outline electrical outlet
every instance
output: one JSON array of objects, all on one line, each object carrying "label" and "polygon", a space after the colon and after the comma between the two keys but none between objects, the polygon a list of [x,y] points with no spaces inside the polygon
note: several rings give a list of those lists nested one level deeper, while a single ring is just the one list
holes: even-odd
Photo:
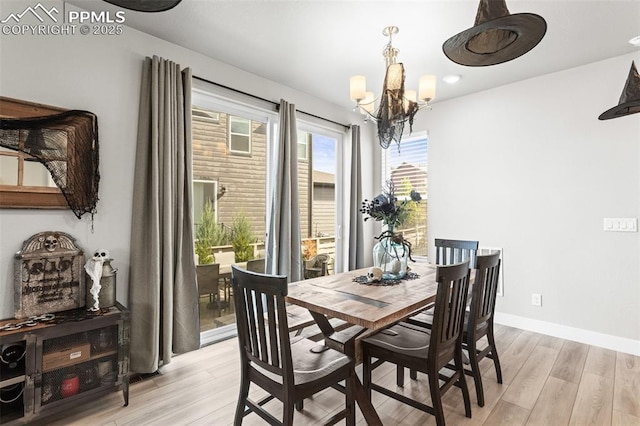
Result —
[{"label": "electrical outlet", "polygon": [[532,295],[531,302],[532,305],[535,306],[541,307],[542,305],[542,295],[533,293]]}]

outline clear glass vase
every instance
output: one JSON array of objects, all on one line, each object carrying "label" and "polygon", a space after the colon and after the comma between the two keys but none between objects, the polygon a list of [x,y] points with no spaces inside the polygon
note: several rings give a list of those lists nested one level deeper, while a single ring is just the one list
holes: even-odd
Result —
[{"label": "clear glass vase", "polygon": [[383,272],[383,279],[402,279],[406,274],[409,255],[409,247],[403,243],[401,238],[395,238],[391,236],[381,238],[379,242],[373,247],[373,262],[375,267],[379,267]]}]

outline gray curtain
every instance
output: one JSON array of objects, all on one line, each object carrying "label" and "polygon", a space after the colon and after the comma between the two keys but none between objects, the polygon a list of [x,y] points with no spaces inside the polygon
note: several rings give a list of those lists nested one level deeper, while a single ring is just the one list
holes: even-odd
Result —
[{"label": "gray curtain", "polygon": [[350,188],[350,196],[349,215],[350,219],[348,247],[349,259],[348,270],[364,268],[363,235],[363,221],[362,214],[359,210],[361,206],[362,198],[361,180],[362,176],[361,169],[361,154],[360,147],[361,143],[360,126],[356,125],[351,125],[351,148],[351,165]]},{"label": "gray curtain", "polygon": [[131,313],[131,350],[130,367],[133,372],[146,373],[156,371],[159,366],[170,362],[173,354],[190,351],[199,347],[198,295],[196,282],[192,216],[191,91],[191,69],[181,70],[178,64],[154,56],[144,60],[139,116],[134,183],[130,262],[129,306]]},{"label": "gray curtain", "polygon": [[298,186],[297,149],[297,125],[294,105],[281,99],[279,111],[278,141],[274,154],[274,172],[268,222],[266,253],[266,272],[271,274],[286,275],[291,283],[302,279],[302,254]]}]

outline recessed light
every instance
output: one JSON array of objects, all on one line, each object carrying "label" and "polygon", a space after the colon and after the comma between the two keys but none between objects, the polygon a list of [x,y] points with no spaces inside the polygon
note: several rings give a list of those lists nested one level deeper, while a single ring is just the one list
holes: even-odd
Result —
[{"label": "recessed light", "polygon": [[640,47],[640,36],[638,36],[631,38],[629,41],[629,43],[637,47]]},{"label": "recessed light", "polygon": [[461,78],[461,75],[454,74],[456,75],[447,75],[442,78],[442,80],[446,83],[450,84],[454,84],[458,82]]}]

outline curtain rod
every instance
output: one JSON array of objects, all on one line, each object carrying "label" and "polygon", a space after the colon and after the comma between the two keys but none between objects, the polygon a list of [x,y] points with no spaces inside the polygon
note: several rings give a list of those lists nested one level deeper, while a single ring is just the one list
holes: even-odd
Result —
[{"label": "curtain rod", "polygon": [[[269,103],[275,106],[277,111],[279,109],[280,103],[254,95],[219,83],[217,83],[201,77],[193,75],[193,78],[240,94],[259,100],[265,102]],[[296,111],[302,114],[325,121],[340,126],[345,127],[343,128],[348,129],[352,126],[341,123],[310,113],[296,109]]]}]

